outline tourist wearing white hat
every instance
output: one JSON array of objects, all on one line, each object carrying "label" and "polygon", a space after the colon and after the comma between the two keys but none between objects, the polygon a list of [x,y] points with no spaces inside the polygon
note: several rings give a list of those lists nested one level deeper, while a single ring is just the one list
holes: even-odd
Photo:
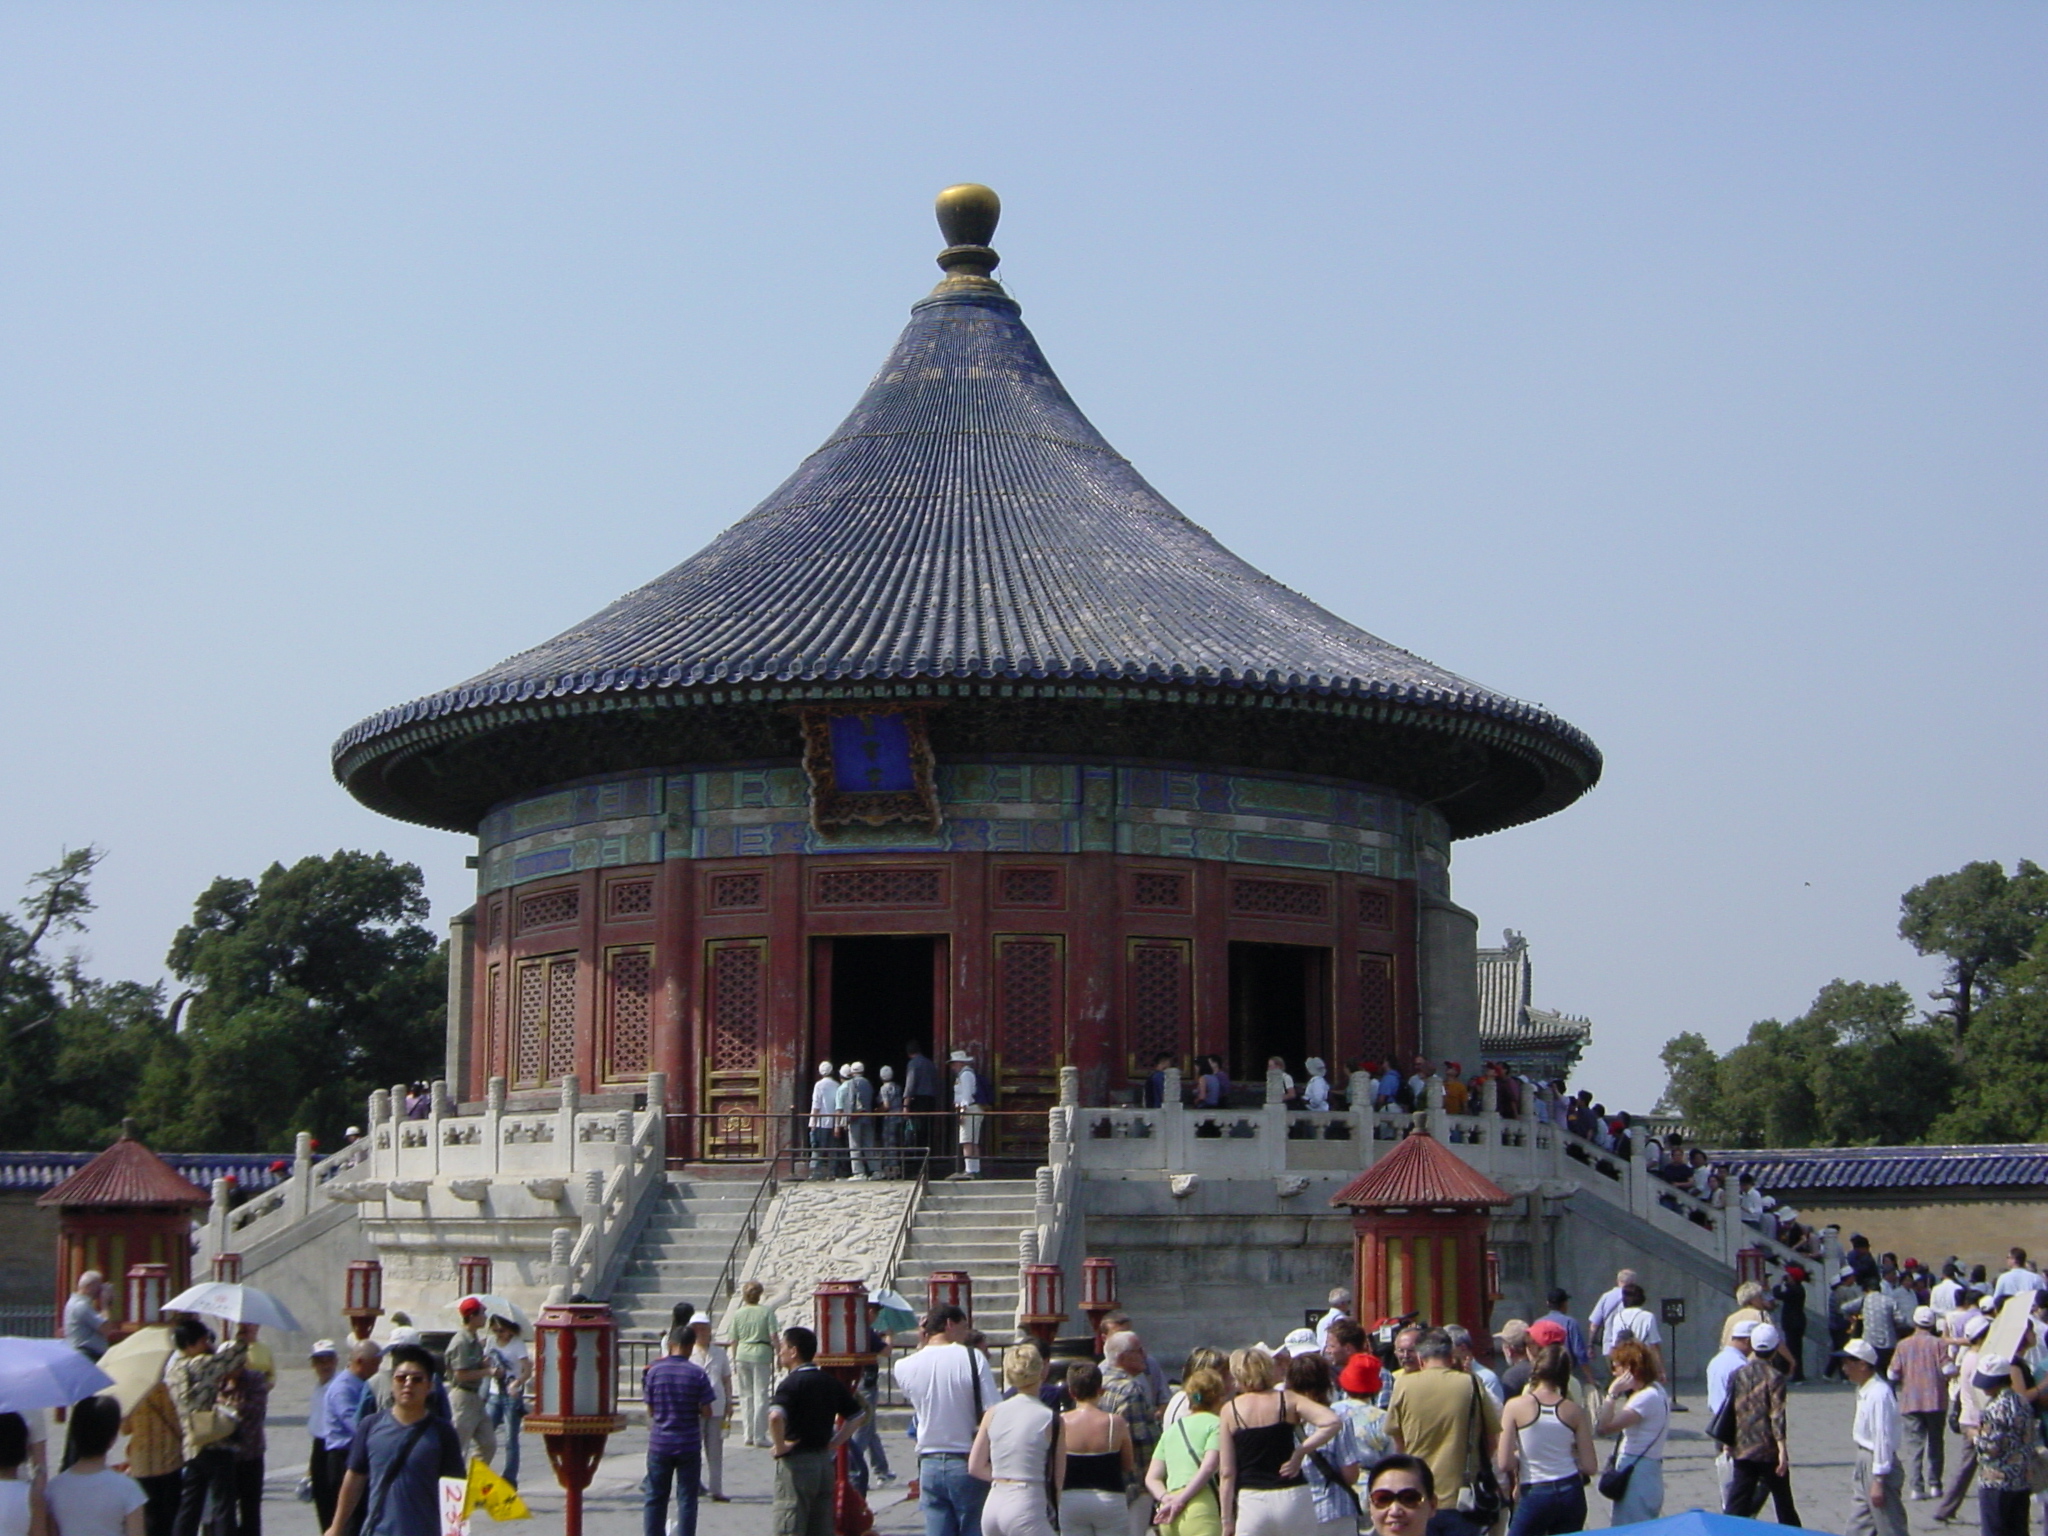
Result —
[{"label": "tourist wearing white hat", "polygon": [[809,1166],[810,1177],[814,1179],[835,1177],[837,1160],[835,1152],[838,1141],[837,1086],[833,1063],[822,1060],[818,1065],[818,1075],[813,1087],[808,1135],[812,1153]]},{"label": "tourist wearing white hat", "polygon": [[1773,1500],[1776,1521],[1783,1526],[1800,1526],[1789,1477],[1789,1444],[1786,1419],[1787,1382],[1771,1358],[1782,1342],[1777,1327],[1767,1322],[1752,1325],[1749,1358],[1728,1382],[1728,1400],[1733,1409],[1735,1437],[1730,1446],[1730,1475],[1724,1494],[1723,1513],[1753,1519],[1760,1510],[1767,1492]]},{"label": "tourist wearing white hat", "polygon": [[902,1148],[908,1144],[909,1121],[903,1113],[904,1096],[892,1066],[884,1064],[879,1069],[879,1081],[876,1086],[875,1101],[880,1129],[878,1160],[880,1178],[902,1177]]},{"label": "tourist wearing white hat", "polygon": [[964,1049],[954,1049],[947,1062],[954,1070],[953,1103],[958,1119],[958,1137],[962,1168],[948,1178],[978,1178],[981,1174],[980,1161],[984,1103],[993,1095],[987,1095],[974,1068],[972,1055]]},{"label": "tourist wearing white hat", "polygon": [[1899,1413],[1894,1395],[1880,1368],[1879,1351],[1867,1339],[1850,1339],[1836,1355],[1843,1373],[1856,1389],[1856,1405],[1852,1431],[1855,1453],[1851,1484],[1851,1514],[1844,1536],[1907,1536]]},{"label": "tourist wearing white hat", "polygon": [[1991,1326],[1991,1319],[1972,1307],[1963,1317],[1956,1331],[1962,1342],[1955,1363],[1956,1369],[1952,1386],[1957,1424],[1963,1445],[1939,1502],[1932,1513],[1934,1519],[1944,1523],[1955,1518],[1978,1470],[1975,1440],[1987,1400],[1983,1390],[1974,1384],[1980,1358],[1980,1345]]},{"label": "tourist wearing white hat", "polygon": [[839,1117],[845,1129],[853,1180],[866,1181],[873,1173],[872,1150],[874,1141],[873,1086],[865,1076],[865,1063],[854,1061],[844,1065],[837,1097]]},{"label": "tourist wearing white hat", "polygon": [[1931,1306],[1920,1305],[1911,1314],[1913,1329],[1898,1345],[1886,1372],[1897,1393],[1904,1439],[1903,1447],[1910,1497],[1915,1500],[1935,1499],[1941,1494],[1944,1471],[1944,1420],[1946,1416],[1948,1348],[1936,1331],[1937,1317]]},{"label": "tourist wearing white hat", "polygon": [[1327,1066],[1322,1058],[1311,1056],[1304,1063],[1308,1077],[1302,1093],[1303,1106],[1310,1112],[1327,1112],[1330,1106],[1330,1087],[1327,1075]]},{"label": "tourist wearing white hat", "polygon": [[2032,1376],[2025,1364],[2003,1355],[1986,1355],[1978,1361],[1973,1383],[1985,1398],[1976,1438],[1980,1523],[1984,1536],[2027,1536],[2029,1522],[2031,1452],[2040,1443],[2035,1413],[2026,1391],[2032,1387]]}]

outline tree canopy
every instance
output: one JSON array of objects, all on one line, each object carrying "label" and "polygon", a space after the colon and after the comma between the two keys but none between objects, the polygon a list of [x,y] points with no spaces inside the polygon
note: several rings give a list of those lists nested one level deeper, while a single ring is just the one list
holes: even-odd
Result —
[{"label": "tree canopy", "polygon": [[133,1115],[154,1144],[165,1150],[287,1150],[296,1131],[309,1130],[332,1146],[375,1087],[439,1075],[445,1011],[446,950],[423,924],[428,912],[420,869],[380,855],[348,851],[271,866],[256,879],[216,878],[172,941],[166,964],[183,989],[168,1009],[162,986],[89,978],[76,957],[51,958],[54,936],[79,930],[91,909],[90,878],[104,854],[88,847],[31,878],[19,921],[0,915],[0,1026],[11,1048],[0,1054],[0,1108],[15,1146],[55,1150],[100,1148],[119,1133],[122,1118]]},{"label": "tree canopy", "polygon": [[1902,986],[1836,980],[1824,987],[1806,1013],[1790,1021],[1764,1020],[1751,1026],[1743,1043],[1719,1055],[1694,1031],[1672,1038],[1661,1053],[1668,1080],[1661,1108],[1681,1114],[1697,1139],[1738,1148],[2048,1140],[2048,873],[2023,859],[2010,877],[1997,863],[1976,862],[1918,885],[1902,897],[1900,934],[1922,954],[1946,957],[1944,984],[1932,997],[1945,1008],[1922,1013]]}]

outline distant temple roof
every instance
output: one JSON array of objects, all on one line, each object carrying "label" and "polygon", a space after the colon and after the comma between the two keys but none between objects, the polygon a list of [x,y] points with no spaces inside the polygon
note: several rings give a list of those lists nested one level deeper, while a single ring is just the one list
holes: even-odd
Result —
[{"label": "distant temple roof", "polygon": [[124,1207],[160,1205],[203,1205],[211,1198],[146,1146],[126,1134],[40,1197],[36,1203],[40,1206],[83,1207]]},{"label": "distant temple roof", "polygon": [[1785,1149],[1713,1151],[1713,1162],[1725,1165],[1731,1179],[1750,1173],[1765,1192],[1779,1195],[1786,1192],[1923,1190],[1937,1188],[2048,1187],[2048,1144],[2013,1144],[2009,1145]]},{"label": "distant temple roof", "polygon": [[1417,1131],[1406,1136],[1395,1148],[1330,1198],[1330,1205],[1356,1208],[1403,1208],[1488,1207],[1507,1203],[1512,1197],[1425,1132]]},{"label": "distant temple roof", "polygon": [[1532,969],[1526,937],[1510,928],[1500,949],[1480,948],[1477,955],[1481,1049],[1489,1059],[1542,1054],[1569,1056],[1573,1062],[1591,1038],[1591,1020],[1532,1006]]},{"label": "distant temple roof", "polygon": [[[284,1175],[274,1170],[279,1154],[187,1153],[158,1153],[163,1162],[198,1187],[209,1190],[214,1178],[231,1177],[242,1194],[259,1193],[282,1181]],[[0,1194],[15,1191],[45,1191],[55,1188],[100,1154],[70,1152],[0,1151]],[[291,1160],[288,1154],[282,1157],[288,1169]]]},{"label": "distant temple roof", "polygon": [[[1255,569],[1177,511],[1097,432],[1068,395],[992,271],[996,199],[984,188],[954,188],[940,202],[948,277],[921,303],[852,415],[772,495],[698,554],[562,634],[446,690],[364,719],[335,744],[334,772],[361,801],[389,815],[464,830],[517,789],[477,742],[483,734],[585,715],[583,755],[535,754],[558,768],[555,780],[651,764],[646,753],[719,751],[716,731],[695,743],[676,706],[746,701],[755,705],[860,684],[919,681],[1088,683],[1199,695],[1221,690],[1321,700],[1368,729],[1432,733],[1484,752],[1479,778],[1442,760],[1428,769],[1457,835],[1494,830],[1563,808],[1598,780],[1601,758],[1588,737],[1546,710],[1491,691],[1360,629]],[[621,713],[661,716],[630,726]]]}]

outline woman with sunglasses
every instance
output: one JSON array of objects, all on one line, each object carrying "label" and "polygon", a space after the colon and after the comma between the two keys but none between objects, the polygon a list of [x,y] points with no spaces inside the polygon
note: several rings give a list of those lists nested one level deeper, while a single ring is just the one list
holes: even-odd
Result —
[{"label": "woman with sunglasses", "polygon": [[1381,1460],[1369,1474],[1365,1501],[1375,1536],[1423,1536],[1436,1512],[1434,1480],[1429,1463],[1420,1457],[1396,1452]]}]

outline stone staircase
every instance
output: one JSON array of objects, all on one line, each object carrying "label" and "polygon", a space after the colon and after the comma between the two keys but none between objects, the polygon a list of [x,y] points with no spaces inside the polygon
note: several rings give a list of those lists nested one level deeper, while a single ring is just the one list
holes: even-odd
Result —
[{"label": "stone staircase", "polygon": [[983,1179],[931,1184],[918,1207],[894,1279],[895,1288],[918,1309],[924,1305],[927,1278],[933,1270],[960,1269],[972,1277],[975,1321],[992,1338],[1006,1341],[1013,1335],[1018,1304],[1019,1234],[1034,1223],[1036,1187],[1031,1179]]},{"label": "stone staircase", "polygon": [[622,1333],[656,1334],[667,1327],[674,1302],[688,1300],[705,1309],[758,1186],[753,1179],[707,1178],[697,1174],[670,1172],[608,1297]]}]

